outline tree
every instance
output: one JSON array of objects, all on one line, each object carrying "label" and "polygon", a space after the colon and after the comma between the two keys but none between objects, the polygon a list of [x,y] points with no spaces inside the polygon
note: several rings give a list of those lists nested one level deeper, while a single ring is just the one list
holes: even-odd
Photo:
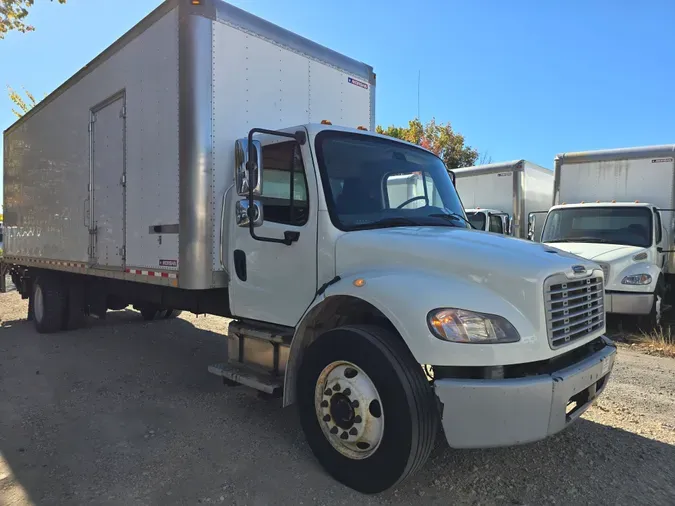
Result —
[{"label": "tree", "polygon": [[464,136],[454,131],[450,123],[439,124],[433,119],[424,125],[419,119],[409,121],[408,127],[402,127],[390,126],[386,128],[377,125],[376,132],[420,145],[438,155],[444,162],[448,169],[470,166],[474,165],[479,155],[478,151],[465,144]]},{"label": "tree", "polygon": [[8,85],[7,87],[10,100],[18,107],[18,110],[13,108],[12,111],[17,117],[21,117],[33,107],[35,106],[37,102],[33,95],[24,88],[24,92],[26,96],[26,99],[22,98],[21,95]]},{"label": "tree", "polygon": [[[0,39],[4,39],[5,35],[10,31],[15,30],[24,33],[36,30],[33,26],[24,22],[29,13],[29,9],[33,6],[35,0],[0,0]],[[59,4],[65,4],[67,0],[57,0]]]}]

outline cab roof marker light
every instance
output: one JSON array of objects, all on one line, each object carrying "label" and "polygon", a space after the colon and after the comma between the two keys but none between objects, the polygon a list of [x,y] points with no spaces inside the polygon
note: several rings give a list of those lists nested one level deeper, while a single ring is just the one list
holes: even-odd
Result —
[{"label": "cab roof marker light", "polygon": [[332,125],[332,122],[328,120],[324,120],[326,119],[322,120],[321,119],[321,124],[324,125]]},{"label": "cab roof marker light", "polygon": [[366,127],[362,126],[358,126],[357,128],[358,130],[367,131],[368,129]]}]

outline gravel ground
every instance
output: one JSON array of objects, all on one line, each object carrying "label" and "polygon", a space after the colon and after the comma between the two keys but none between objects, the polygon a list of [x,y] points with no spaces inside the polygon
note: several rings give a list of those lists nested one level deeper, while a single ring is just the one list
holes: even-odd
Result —
[{"label": "gravel ground", "polygon": [[133,311],[113,312],[105,321],[91,320],[88,328],[49,336],[39,335],[25,319],[27,305],[16,293],[0,294],[0,505],[144,505],[149,504],[316,505],[436,504],[441,505],[580,505],[675,505],[675,360],[642,355],[621,347],[614,375],[603,397],[576,425],[549,440],[520,447],[481,451],[453,451],[441,440],[424,470],[398,488],[377,496],[363,496],[336,483],[321,470],[305,444],[294,408],[282,409],[279,401],[264,401],[245,388],[227,388],[206,372],[207,365],[223,359],[225,319],[210,316],[146,323]]}]

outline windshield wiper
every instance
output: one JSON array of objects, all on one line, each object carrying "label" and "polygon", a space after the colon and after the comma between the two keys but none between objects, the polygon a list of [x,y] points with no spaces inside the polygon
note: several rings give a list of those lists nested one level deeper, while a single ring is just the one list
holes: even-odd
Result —
[{"label": "windshield wiper", "polygon": [[356,230],[361,229],[394,227],[403,226],[428,226],[428,225],[417,220],[405,217],[390,217],[382,219],[373,222],[356,225],[350,228]]},{"label": "windshield wiper", "polygon": [[566,243],[583,242],[604,243],[610,243],[610,241],[603,239],[592,237],[580,237],[578,238],[565,238],[546,241],[544,243]]},{"label": "windshield wiper", "polygon": [[451,221],[455,221],[460,220],[464,222],[469,225],[473,229],[477,229],[470,221],[459,214],[452,212],[448,211],[447,213],[436,213],[428,215],[429,217],[442,218]]}]

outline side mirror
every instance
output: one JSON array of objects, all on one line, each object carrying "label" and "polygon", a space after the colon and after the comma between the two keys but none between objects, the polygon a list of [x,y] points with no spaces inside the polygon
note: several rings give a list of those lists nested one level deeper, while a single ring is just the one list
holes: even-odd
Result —
[{"label": "side mirror", "polygon": [[510,218],[508,214],[505,214],[501,216],[502,224],[502,228],[504,231],[504,235],[510,235],[511,231],[510,230]]},{"label": "side mirror", "polygon": [[492,213],[489,215],[494,216],[498,216],[500,219],[502,227],[503,235],[509,235],[510,233],[510,218],[508,214],[509,213]]},{"label": "side mirror", "polygon": [[239,200],[236,204],[235,214],[237,227],[248,227],[252,220],[254,228],[260,226],[263,222],[263,208],[260,201],[254,201],[253,207],[249,207],[249,200]]},{"label": "side mirror", "polygon": [[528,216],[528,225],[527,238],[532,241],[534,239],[536,223],[536,215],[535,215],[531,213]]},{"label": "side mirror", "polygon": [[449,170],[448,173],[450,177],[451,181],[453,185],[454,186],[455,186],[455,182],[456,178],[455,173],[453,171]]},{"label": "side mirror", "polygon": [[[249,192],[249,188],[253,187],[253,194],[257,196],[261,195],[262,189],[262,149],[260,141],[256,140],[253,141],[253,152],[256,158],[249,161],[249,153],[248,138],[238,139],[235,143],[235,180],[236,190],[239,196],[248,196]],[[248,167],[250,161],[252,169],[249,174]]]}]

